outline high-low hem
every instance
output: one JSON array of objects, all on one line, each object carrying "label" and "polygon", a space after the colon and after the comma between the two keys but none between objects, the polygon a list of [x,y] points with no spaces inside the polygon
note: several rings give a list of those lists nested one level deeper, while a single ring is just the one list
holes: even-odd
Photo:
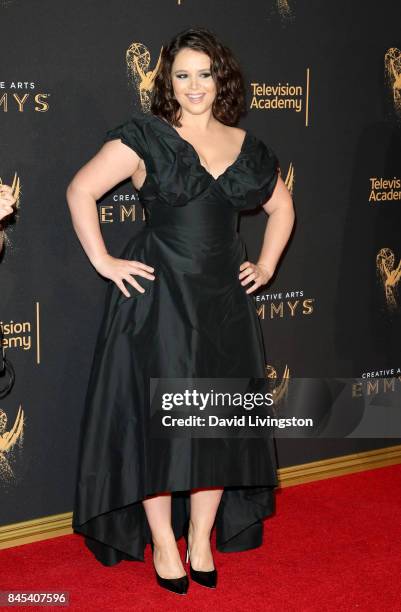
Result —
[{"label": "high-low hem", "polygon": [[[73,531],[84,536],[85,544],[98,561],[106,566],[112,566],[124,560],[145,562],[145,547],[151,543],[151,533],[141,499],[115,509],[93,516],[81,524],[73,523]],[[241,486],[225,487],[215,520],[216,540],[216,549],[220,552],[240,552],[260,547],[263,542],[263,521],[273,514],[275,510],[275,485],[259,486]],[[186,531],[189,518],[189,500],[190,490],[184,491],[171,491],[172,499],[172,527],[176,541],[183,537]],[[113,531],[119,523],[120,518],[120,534]],[[150,495],[157,495],[166,491],[158,491]],[[115,545],[120,539],[120,547]],[[209,488],[219,487],[219,485],[214,485]]]}]

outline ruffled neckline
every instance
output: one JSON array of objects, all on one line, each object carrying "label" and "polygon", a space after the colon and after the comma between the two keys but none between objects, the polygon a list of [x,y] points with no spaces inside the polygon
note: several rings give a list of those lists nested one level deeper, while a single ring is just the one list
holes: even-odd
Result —
[{"label": "ruffled neckline", "polygon": [[156,124],[163,128],[170,134],[190,153],[199,170],[207,176],[213,184],[217,184],[225,179],[230,173],[234,171],[243,160],[247,156],[250,144],[254,141],[254,137],[250,130],[243,128],[245,132],[240,151],[236,158],[217,178],[209,172],[201,162],[200,157],[194,146],[180,135],[177,130],[164,119],[151,113],[148,113],[148,117],[158,123]]},{"label": "ruffled neckline", "polygon": [[246,128],[240,152],[235,160],[216,178],[203,166],[193,145],[184,139],[167,121],[152,113],[145,113],[134,110],[126,128],[127,143],[134,148],[143,145],[143,154],[147,168],[146,178],[139,195],[148,203],[156,199],[161,199],[171,206],[184,206],[193,200],[200,199],[212,200],[218,202],[225,200],[238,210],[255,208],[266,201],[271,195],[276,183],[279,169],[279,163],[274,151],[252,132]]}]

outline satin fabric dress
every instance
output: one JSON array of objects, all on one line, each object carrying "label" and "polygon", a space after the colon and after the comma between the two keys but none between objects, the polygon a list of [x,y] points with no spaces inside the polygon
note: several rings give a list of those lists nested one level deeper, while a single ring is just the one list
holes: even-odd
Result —
[{"label": "satin fabric dress", "polygon": [[140,293],[126,282],[131,297],[126,297],[110,279],[106,289],[103,316],[96,342],[80,430],[77,480],[72,524],[74,531],[84,535],[87,547],[103,565],[111,566],[123,560],[144,560],[144,549],[152,538],[142,501],[147,495],[172,491],[172,522],[176,540],[183,535],[189,516],[189,492],[192,487],[225,487],[215,522],[217,549],[222,552],[242,551],[262,545],[263,519],[274,512],[274,489],[278,484],[273,439],[229,438],[156,439],[149,435],[149,377],[265,377],[266,358],[261,328],[252,294],[247,294],[238,277],[240,264],[247,259],[246,247],[237,230],[240,211],[258,207],[269,199],[277,182],[279,163],[274,151],[248,129],[238,158],[216,179],[204,168],[194,147],[180,136],[173,126],[155,115],[134,111],[126,122],[107,132],[104,141],[119,139],[145,161],[147,176],[137,195],[145,209],[146,224],[123,248],[118,257],[145,262],[155,268],[155,280],[136,277],[146,292]]}]

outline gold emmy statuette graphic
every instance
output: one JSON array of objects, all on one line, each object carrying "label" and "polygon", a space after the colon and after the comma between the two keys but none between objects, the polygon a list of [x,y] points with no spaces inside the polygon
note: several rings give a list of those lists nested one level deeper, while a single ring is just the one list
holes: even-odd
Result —
[{"label": "gold emmy statuette graphic", "polygon": [[292,17],[292,11],[289,5],[289,4],[288,0],[277,0],[277,9],[279,13],[282,18],[288,18]]},{"label": "gold emmy statuette graphic", "polygon": [[[20,208],[20,197],[21,193],[20,180],[16,172],[11,185],[13,197],[16,198],[15,206],[16,210]],[[3,246],[3,242],[9,245],[10,241],[5,231],[5,226],[7,225],[8,219],[12,216],[10,215],[4,218],[0,221],[0,252]],[[0,185],[4,184],[0,176]]]},{"label": "gold emmy statuette graphic", "polygon": [[385,68],[385,77],[392,91],[393,102],[395,111],[401,115],[401,52],[397,47],[393,47],[386,52],[384,60]]},{"label": "gold emmy statuette graphic", "polygon": [[398,306],[397,301],[397,286],[401,276],[401,259],[395,268],[395,256],[393,252],[390,248],[383,248],[377,253],[376,260],[377,271],[382,281],[385,293],[385,297],[387,305],[390,310],[394,310]]},{"label": "gold emmy statuette graphic", "polygon": [[0,407],[0,480],[5,482],[13,478],[14,474],[10,464],[7,458],[7,454],[14,448],[18,441],[21,447],[23,443],[24,425],[24,413],[20,404],[20,406],[12,428],[8,431],[6,430],[7,426],[7,415]]},{"label": "gold emmy statuette graphic", "polygon": [[265,369],[266,374],[266,378],[272,381],[271,392],[273,396],[274,404],[277,406],[280,402],[286,393],[288,389],[288,384],[290,373],[288,366],[285,366],[283,374],[281,379],[277,384],[278,378],[277,371],[273,366],[266,364]]},{"label": "gold emmy statuette graphic", "polygon": [[[291,194],[292,196],[294,192],[295,178],[295,172],[294,167],[292,163],[290,163],[286,178],[284,180],[286,186]],[[279,173],[281,177],[281,168],[279,172]]]},{"label": "gold emmy statuette graphic", "polygon": [[141,43],[132,43],[126,51],[126,60],[128,76],[138,90],[142,109],[147,113],[150,109],[150,92],[152,91],[154,79],[160,65],[161,59],[161,49],[156,66],[153,70],[149,69],[151,59],[149,51],[146,46]]}]

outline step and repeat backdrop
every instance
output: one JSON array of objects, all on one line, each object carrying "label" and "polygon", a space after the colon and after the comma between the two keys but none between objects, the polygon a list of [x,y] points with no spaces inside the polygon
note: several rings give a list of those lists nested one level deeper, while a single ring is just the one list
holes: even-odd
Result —
[{"label": "step and repeat backdrop", "polygon": [[[271,283],[254,295],[266,346],[266,376],[281,390],[291,378],[358,377],[361,382],[349,391],[348,406],[362,397],[372,396],[382,417],[400,394],[401,167],[400,138],[401,114],[401,10],[398,0],[375,2],[352,1],[238,0],[105,0],[0,0],[0,96],[1,182],[12,186],[17,199],[16,212],[2,224],[3,249],[0,258],[0,319],[6,356],[13,364],[16,379],[12,392],[0,400],[0,525],[72,510],[79,427],[97,330],[102,316],[106,282],[91,266],[73,230],[65,193],[74,173],[98,151],[107,130],[128,119],[133,108],[148,111],[153,81],[162,48],[174,34],[191,26],[207,26],[233,50],[242,66],[247,92],[247,114],[240,122],[274,149],[280,161],[281,175],[293,197],[297,217],[293,233]],[[357,437],[345,429],[342,436],[276,439],[280,467],[398,444],[400,434]],[[99,222],[110,254],[118,256],[127,240],[141,228],[145,218],[134,187],[126,180],[98,201]],[[262,208],[241,215],[239,230],[246,243],[250,261],[257,261],[267,217]]]}]

